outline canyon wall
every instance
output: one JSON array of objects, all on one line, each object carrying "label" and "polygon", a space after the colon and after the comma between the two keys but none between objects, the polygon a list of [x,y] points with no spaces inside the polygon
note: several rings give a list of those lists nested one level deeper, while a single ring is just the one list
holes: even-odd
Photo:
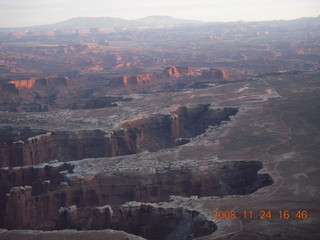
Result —
[{"label": "canyon wall", "polygon": [[110,86],[115,87],[127,87],[139,85],[153,82],[157,80],[161,80],[173,77],[180,78],[178,77],[189,76],[195,76],[197,75],[193,72],[192,68],[183,66],[172,66],[165,68],[165,69],[162,74],[157,74],[155,75],[151,73],[136,75],[124,75],[124,76],[111,79],[110,83]]},{"label": "canyon wall", "polygon": [[66,77],[61,77],[59,78],[32,78],[24,80],[13,80],[8,83],[10,83],[15,85],[15,87],[19,89],[24,88],[34,88],[38,87],[43,88],[51,88],[49,89],[60,87],[65,87],[69,86],[70,82],[68,78]]},{"label": "canyon wall", "polygon": [[124,76],[123,79],[124,86],[140,85],[148,82],[152,82],[156,80],[153,74],[149,73],[149,74],[138,75],[134,76]]},{"label": "canyon wall", "polygon": [[192,69],[193,68],[182,66],[172,66],[168,67],[164,70],[163,75],[166,77],[176,77],[187,76],[191,76],[195,75]]},{"label": "canyon wall", "polygon": [[[211,162],[174,165],[163,168],[150,168],[137,170],[120,168],[116,171],[110,166],[110,170],[103,170],[95,174],[81,175],[72,169],[72,165],[57,163],[53,165],[42,165],[40,172],[44,173],[48,169],[56,169],[51,171],[53,175],[48,174],[30,181],[30,179],[23,180],[15,183],[26,183],[30,185],[15,186],[5,195],[1,219],[4,227],[10,229],[58,229],[69,228],[86,229],[91,228],[90,221],[92,214],[92,208],[96,206],[109,205],[116,212],[120,205],[130,201],[145,202],[151,202],[168,201],[171,195],[178,195],[188,197],[196,195],[200,197],[209,196],[222,196],[238,194],[249,194],[264,186],[270,185],[272,181],[269,175],[256,173],[262,168],[262,164],[256,161],[238,162]],[[4,175],[9,173],[1,172],[1,178],[6,178]],[[108,166],[108,160],[106,159],[105,165]],[[33,167],[28,170],[34,169],[40,167]],[[66,170],[56,172],[66,168]]]},{"label": "canyon wall", "polygon": [[204,70],[201,75],[201,78],[205,79],[220,80],[226,80],[230,78],[231,76],[229,71],[225,69],[220,69],[222,68],[214,69],[212,68],[208,70]]},{"label": "canyon wall", "polygon": [[[135,202],[131,202],[121,205],[119,211],[113,212],[111,216],[110,227],[114,229],[123,230],[129,233],[141,236],[147,239],[151,240],[192,239],[210,234],[217,230],[216,225],[205,217],[199,212],[186,209],[181,207],[171,206],[168,203],[167,206],[152,204],[147,204]],[[110,216],[110,208],[106,208],[108,209],[106,216]]]},{"label": "canyon wall", "polygon": [[158,114],[141,117],[124,122],[120,125],[121,129],[107,133],[100,130],[71,132],[65,131],[48,132],[37,130],[38,135],[30,129],[20,130],[4,128],[0,129],[1,132],[5,132],[8,136],[5,141],[0,142],[0,167],[9,167],[30,165],[47,162],[51,160],[70,161],[87,158],[108,157],[134,154],[143,150],[154,151],[179,145],[177,139],[194,137],[205,132],[208,127],[218,125],[223,121],[229,120],[229,117],[237,114],[237,109],[233,108],[210,109],[210,104],[200,104],[194,106],[177,108],[169,114]]},{"label": "canyon wall", "polygon": [[[150,159],[150,166],[145,166],[141,168],[129,167],[125,168],[128,164],[112,165],[113,158],[108,157],[136,154],[145,150],[156,151],[188,143],[192,138],[205,132],[208,127],[218,125],[222,122],[230,119],[238,110],[234,108],[211,108],[210,103],[178,107],[167,114],[153,114],[145,116],[139,116],[121,123],[118,129],[107,133],[101,130],[83,131],[47,131],[24,128],[19,129],[6,127],[0,129],[4,136],[1,140],[0,203],[0,227],[11,229],[42,229],[46,230],[72,228],[79,229],[91,229],[92,208],[97,206],[108,205],[115,211],[123,204],[129,201],[148,202],[168,201],[171,195],[190,196],[223,196],[232,194],[247,194],[272,183],[272,179],[267,174],[256,174],[263,166],[258,162],[231,162],[221,163],[209,162],[163,166],[155,168],[154,160]],[[76,166],[83,163],[87,164],[99,157],[106,157],[104,165],[86,173],[78,172]],[[173,217],[174,221],[188,221],[193,224],[193,220],[187,220]],[[89,158],[90,159],[74,162],[69,161]],[[120,228],[126,229],[124,225]]]},{"label": "canyon wall", "polygon": [[156,81],[156,77],[151,73],[147,73],[149,74],[131,75],[126,75],[124,76],[111,79],[110,83],[110,86],[115,87],[127,87],[134,86]]}]

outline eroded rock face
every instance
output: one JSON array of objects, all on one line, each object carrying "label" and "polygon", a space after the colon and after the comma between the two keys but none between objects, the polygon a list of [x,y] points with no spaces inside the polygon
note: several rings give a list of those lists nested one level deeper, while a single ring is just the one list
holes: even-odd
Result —
[{"label": "eroded rock face", "polygon": [[182,132],[184,133],[179,136],[182,137],[194,137],[200,134],[204,133],[208,126],[216,126],[222,123],[221,122],[230,120],[230,117],[236,115],[238,111],[236,108],[221,108],[211,109],[209,104],[200,104],[195,106],[187,107],[180,107],[173,111],[179,118],[182,125],[183,126],[179,126],[183,129]]},{"label": "eroded rock face", "polygon": [[104,205],[106,206],[101,206],[93,208],[91,212],[92,214],[91,229],[95,229],[95,230],[111,228],[111,224],[112,218],[114,214],[112,207],[109,205]]},{"label": "eroded rock face", "polygon": [[220,80],[226,80],[230,78],[230,72],[228,70],[224,69],[212,69],[211,67],[211,69],[203,71],[201,75],[201,77],[205,79]]},{"label": "eroded rock face", "polygon": [[41,112],[56,108],[59,104],[56,100],[60,98],[59,95],[63,95],[70,90],[70,86],[72,86],[71,80],[67,77],[47,77],[43,78],[31,78],[20,80],[6,80],[5,83],[0,83],[0,90],[3,90],[4,97],[0,97],[0,110],[5,111],[10,111],[15,112],[20,111],[24,111]]},{"label": "eroded rock face", "polygon": [[131,202],[120,206],[120,210],[113,217],[114,221],[109,224],[111,228],[124,231],[136,235],[138,235],[151,240],[192,239],[211,234],[217,229],[215,224],[200,213],[196,211],[189,210],[181,207],[165,206],[160,206],[156,204],[146,204],[135,202]]},{"label": "eroded rock face", "polygon": [[12,129],[4,128],[0,130],[6,133],[7,137],[1,141],[0,154],[0,167],[17,166],[23,166],[47,162],[51,160],[58,159],[61,161],[70,161],[88,158],[120,156],[134,154],[143,150],[154,151],[166,148],[174,147],[188,142],[187,138],[192,138],[205,132],[208,126],[215,126],[220,124],[221,122],[229,120],[229,118],[237,113],[237,109],[233,108],[223,108],[211,109],[209,104],[201,104],[188,107],[180,107],[174,110],[169,114],[158,114],[141,117],[124,122],[120,125],[121,129],[107,133],[100,130],[71,132],[66,131],[56,132],[47,132],[40,130],[35,131],[28,129]]},{"label": "eroded rock face", "polygon": [[134,76],[124,76],[123,78],[123,82],[125,86],[136,85],[140,85],[144,83],[155,81],[155,76],[154,78],[153,74],[149,73],[150,74],[146,74]]},{"label": "eroded rock face", "polygon": [[131,75],[126,75],[119,78],[115,78],[110,81],[110,85],[114,87],[127,87],[139,85],[146,83],[153,82],[157,79],[156,78],[152,73],[147,73],[149,74]]},{"label": "eroded rock face", "polygon": [[62,78],[33,78],[25,80],[14,80],[9,82],[9,83],[14,84],[17,89],[30,88],[34,88],[38,87],[43,88],[55,88],[63,86],[65,87],[69,86],[69,79],[66,77]]},{"label": "eroded rock face", "polygon": [[[119,129],[106,133],[100,130],[72,132],[47,132],[40,130],[3,128],[4,137],[1,150],[3,163],[13,164],[13,160],[22,165],[30,162],[31,166],[2,168],[0,172],[0,226],[9,229],[26,229],[59,230],[68,228],[79,229],[98,229],[110,228],[124,231],[150,239],[182,239],[190,239],[210,234],[216,230],[216,225],[197,212],[173,206],[165,207],[154,204],[158,202],[168,202],[171,196],[192,197],[223,196],[241,194],[249,194],[262,187],[270,185],[274,182],[268,174],[257,174],[263,164],[255,161],[239,161],[217,162],[213,160],[176,162],[165,162],[157,160],[157,151],[187,143],[194,137],[205,132],[208,127],[218,125],[237,113],[236,108],[211,108],[211,104],[198,104],[200,105],[183,106],[172,110],[167,114],[156,114],[134,118],[119,124]],[[44,162],[57,158],[64,161],[76,160],[90,156],[95,157],[102,156],[107,158],[90,159],[66,163],[56,161],[34,165],[35,161]],[[144,155],[141,163],[137,155]],[[110,157],[128,155],[124,157],[109,158]],[[137,153],[144,150],[150,151],[138,154]]]},{"label": "eroded rock face", "polygon": [[49,159],[49,144],[51,137],[51,133],[40,130],[32,130],[29,128],[23,128],[17,129],[10,127],[4,127],[0,129],[1,134],[0,145],[0,167],[6,167],[23,166],[41,163],[44,162],[44,159]]},{"label": "eroded rock face", "polygon": [[163,73],[165,77],[177,77],[186,76],[190,76],[194,75],[192,68],[183,66],[170,66],[165,69]]},{"label": "eroded rock face", "polygon": [[[0,226],[9,229],[25,229],[60,230],[68,228],[81,229],[102,229],[106,227],[125,231],[151,239],[176,239],[181,233],[184,239],[190,239],[212,233],[217,227],[196,211],[171,207],[165,208],[149,203],[168,202],[171,195],[185,197],[196,196],[200,197],[242,194],[249,194],[264,186],[268,186],[273,182],[268,174],[257,174],[263,165],[259,162],[253,161],[243,162],[217,162],[213,160],[176,162],[164,162],[157,159],[158,150],[169,148],[188,143],[195,137],[205,132],[209,126],[217,126],[237,113],[237,108],[212,108],[210,103],[178,107],[167,113],[138,116],[117,125],[118,129],[107,133],[101,130],[87,131],[60,131],[50,132],[39,130],[2,128],[5,137],[2,139],[1,162],[5,168],[1,168],[0,177],[1,181],[0,192]],[[43,163],[57,158],[68,163],[59,162]],[[106,157],[101,159],[90,159],[73,162],[69,161],[89,158]],[[147,154],[140,163],[137,156]],[[11,168],[16,164],[24,167]],[[131,201],[141,202],[132,204]]]},{"label": "eroded rock face", "polygon": [[[129,201],[150,202],[168,201],[171,195],[175,195],[188,197],[196,195],[200,197],[211,196],[222,196],[238,194],[249,194],[264,186],[272,184],[272,180],[269,175],[256,173],[262,168],[262,163],[253,161],[243,162],[217,162],[211,161],[195,163],[184,163],[172,165],[162,166],[150,159],[147,165],[137,168],[130,166],[108,163],[108,158],[100,165],[94,162],[91,166],[96,165],[94,170],[89,167],[85,168],[88,173],[80,172],[76,169],[71,170],[72,166],[68,164],[54,163],[51,168],[44,164],[41,171],[43,175],[39,177],[30,177],[25,179],[20,176],[15,178],[22,179],[11,184],[12,188],[2,201],[3,211],[1,218],[4,227],[10,229],[61,229],[69,227],[83,229],[91,228],[90,221],[92,215],[96,217],[92,223],[92,228],[97,229],[101,228],[101,222],[103,218],[111,223],[115,220],[104,216],[108,214],[113,215],[111,209],[117,209],[120,205]],[[6,174],[10,174],[10,170],[1,173],[1,179],[6,179]],[[111,205],[104,208],[91,210],[94,206]],[[31,167],[29,172],[35,171],[38,167]],[[92,159],[82,164],[91,164]],[[14,186],[22,183],[23,188]],[[47,173],[49,168],[52,175]]]},{"label": "eroded rock face", "polygon": [[[22,204],[21,200],[25,206],[24,209],[29,209],[29,213],[25,213],[22,209],[18,209],[11,205],[11,217],[21,216],[20,220],[20,224],[25,225],[29,225],[36,222],[35,215],[36,217],[36,212],[41,212],[45,211],[44,205],[38,209],[34,209],[30,200],[34,198],[32,196],[44,194],[55,189],[51,186],[55,186],[56,189],[64,179],[63,175],[60,172],[64,173],[70,171],[70,166],[64,163],[54,163],[50,164],[46,164],[34,166],[11,168],[13,169],[6,168],[2,168],[0,172],[0,217],[1,215],[0,222],[1,226],[3,225],[6,203],[6,197],[12,194],[14,197],[16,204]],[[50,208],[49,204],[46,208]],[[28,218],[24,217],[27,214]]]}]

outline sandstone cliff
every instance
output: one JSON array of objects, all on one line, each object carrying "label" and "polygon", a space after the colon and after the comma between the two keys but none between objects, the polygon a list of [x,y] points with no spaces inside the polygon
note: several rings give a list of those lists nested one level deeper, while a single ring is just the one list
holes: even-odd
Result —
[{"label": "sandstone cliff", "polygon": [[13,80],[8,83],[10,83],[15,85],[15,87],[19,89],[24,88],[32,88],[36,87],[45,88],[51,88],[49,89],[60,87],[65,87],[69,86],[69,79],[66,77],[62,78],[32,78],[25,80]]},{"label": "sandstone cliff", "polygon": [[110,81],[110,85],[114,87],[127,87],[139,85],[146,83],[152,82],[156,80],[155,76],[151,73],[147,74],[135,75],[126,75],[119,78],[114,78]]},{"label": "sandstone cliff", "polygon": [[[187,239],[192,239],[213,233],[217,228],[215,224],[200,213],[196,211],[174,206],[169,204],[164,205],[152,204],[147,204],[136,202],[130,202],[120,206],[120,209],[111,215],[110,227],[116,229],[120,229],[130,233],[144,237],[151,240]],[[106,216],[110,216],[109,212],[107,212]]]},{"label": "sandstone cliff", "polygon": [[193,76],[194,74],[192,68],[183,66],[170,66],[172,67],[168,67],[164,70],[163,75],[166,77],[174,77],[189,76]]},{"label": "sandstone cliff", "polygon": [[[272,184],[272,180],[269,175],[256,173],[263,167],[261,163],[253,161],[243,162],[214,162],[210,161],[198,163],[190,162],[154,168],[160,164],[149,158],[147,165],[134,169],[126,164],[122,167],[118,164],[114,165],[110,159],[102,159],[93,164],[89,163],[96,160],[91,159],[77,163],[74,167],[78,164],[83,164],[89,166],[81,174],[76,168],[72,170],[72,165],[60,164],[38,166],[30,168],[45,173],[42,177],[25,180],[21,178],[16,184],[22,183],[26,185],[12,187],[3,200],[4,211],[1,220],[4,227],[11,229],[31,228],[36,229],[60,229],[68,227],[81,229],[88,228],[92,213],[91,208],[108,204],[115,211],[120,205],[129,201],[150,202],[168,201],[170,195],[177,195],[189,197],[195,195],[200,197],[209,196],[221,196],[252,193],[261,187]],[[92,223],[92,228],[97,229],[102,227],[100,219],[95,219]],[[5,175],[11,172],[1,172],[1,178],[5,179]],[[99,209],[95,209],[94,216],[99,217]],[[105,218],[112,226],[113,219]],[[51,174],[46,173],[46,169],[50,169]],[[94,166],[95,170],[91,169],[90,165]],[[110,215],[112,211],[108,207]],[[60,170],[66,168],[68,170]]]},{"label": "sandstone cliff", "polygon": [[230,76],[231,76],[229,71],[225,69],[220,69],[222,68],[214,69],[212,68],[208,70],[204,70],[201,75],[201,78],[205,79],[222,80],[226,80],[230,78]]},{"label": "sandstone cliff", "polygon": [[229,117],[237,114],[237,109],[231,108],[211,109],[209,104],[201,104],[187,107],[180,107],[174,110],[169,114],[157,114],[139,117],[124,122],[119,125],[120,129],[107,133],[100,130],[88,131],[78,131],[72,132],[64,131],[48,132],[39,130],[23,129],[13,129],[1,128],[0,132],[7,134],[9,136],[0,141],[0,167],[19,166],[23,166],[47,162],[51,160],[58,159],[61,161],[71,161],[85,158],[106,157],[126,155],[134,154],[143,150],[155,151],[179,145],[177,139],[184,138],[192,138],[205,132],[208,127],[218,125],[223,121],[229,120]]}]

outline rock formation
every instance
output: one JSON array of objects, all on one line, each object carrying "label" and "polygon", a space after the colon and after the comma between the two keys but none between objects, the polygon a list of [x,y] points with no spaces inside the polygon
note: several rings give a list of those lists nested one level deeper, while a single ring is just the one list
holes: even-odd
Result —
[{"label": "rock formation", "polygon": [[193,76],[194,74],[192,68],[183,66],[171,66],[169,67],[168,67],[164,70],[163,75],[166,77],[174,77],[189,76]]},{"label": "rock formation", "polygon": [[[256,161],[240,162],[222,162],[204,161],[197,163],[191,163],[173,164],[156,168],[157,163],[149,158],[147,165],[134,169],[126,164],[122,165],[114,164],[107,159],[103,159],[99,162],[95,162],[92,166],[96,165],[94,170],[89,167],[83,172],[77,172],[76,164],[90,164],[94,159],[88,159],[75,164],[56,163],[30,167],[27,172],[31,173],[30,177],[26,178],[19,175],[8,182],[7,186],[13,186],[5,196],[0,196],[4,210],[0,220],[5,228],[14,229],[23,229],[27,228],[38,229],[56,229],[71,228],[87,229],[92,217],[92,228],[97,229],[102,227],[102,221],[109,222],[115,229],[122,224],[122,220],[113,226],[116,217],[124,218],[127,213],[123,213],[120,217],[116,212],[119,206],[129,201],[150,202],[168,201],[171,195],[175,195],[188,197],[196,195],[200,197],[209,196],[222,196],[238,194],[249,194],[264,186],[270,185],[272,181],[269,175],[256,173],[262,168],[262,164]],[[1,171],[1,179],[6,179],[11,170]],[[25,173],[18,168],[13,173],[20,174]],[[93,208],[107,204],[111,205],[101,208]],[[39,175],[33,177],[32,173]],[[124,225],[118,229],[124,229]]]},{"label": "rock formation", "polygon": [[[89,29],[86,20],[82,26],[72,27],[67,23],[54,25],[0,30],[0,239],[66,239],[70,240],[95,239],[143,239],[129,234],[139,235],[151,240],[206,239],[319,239],[319,233],[319,147],[319,118],[317,114],[319,97],[320,18],[305,18],[291,21],[245,22],[209,24],[189,24],[179,27],[160,26],[157,20],[153,26],[135,20],[129,24],[111,26],[102,25]],[[128,96],[134,100],[128,102],[107,96]],[[291,212],[290,219],[281,218],[279,210]],[[230,209],[238,212],[234,219],[226,219]],[[271,211],[272,218],[258,216],[258,212]],[[297,216],[297,212],[307,212],[309,218]],[[252,220],[243,216],[244,211],[252,213]],[[220,219],[211,218],[216,209]],[[66,227],[84,231],[69,231]],[[52,230],[52,232],[42,232],[37,230]]]},{"label": "rock formation", "polygon": [[91,212],[92,218],[91,225],[91,229],[95,229],[95,230],[111,228],[111,223],[113,215],[113,210],[111,206],[109,205],[104,205],[106,206],[101,206],[93,208],[92,208]]},{"label": "rock formation", "polygon": [[208,126],[213,126],[218,125],[223,121],[229,120],[229,117],[237,114],[237,109],[233,108],[210,109],[210,104],[200,104],[195,106],[185,107],[180,107],[168,114],[158,114],[129,120],[120,124],[121,129],[115,130],[108,133],[100,130],[71,132],[65,131],[46,132],[46,131],[26,129],[10,129],[6,128],[0,129],[0,132],[4,133],[8,136],[2,139],[0,147],[0,167],[19,166],[23,166],[47,162],[51,160],[58,159],[61,161],[71,161],[85,158],[118,156],[134,154],[143,150],[156,151],[161,149],[173,147],[178,145],[176,139],[183,138],[191,138],[204,133]]},{"label": "rock formation", "polygon": [[127,87],[139,85],[146,83],[153,82],[156,80],[155,76],[151,73],[147,73],[149,74],[133,75],[126,75],[119,78],[115,78],[110,81],[110,85],[114,87]]},{"label": "rock formation", "polygon": [[[195,137],[205,132],[208,127],[218,125],[222,122],[230,119],[238,110],[234,108],[212,108],[210,103],[178,107],[167,113],[138,116],[129,120],[121,122],[116,129],[107,133],[101,130],[63,131],[46,131],[27,128],[18,128],[2,127],[0,131],[2,133],[0,162],[2,167],[0,173],[0,225],[10,229],[38,229],[47,230],[71,228],[82,229],[100,229],[105,225],[101,223],[110,224],[111,228],[126,230],[136,234],[138,230],[131,224],[138,219],[130,219],[131,223],[124,224],[123,218],[128,218],[125,213],[119,214],[118,209],[120,205],[129,201],[148,202],[168,201],[171,195],[190,196],[223,196],[233,194],[247,194],[272,183],[271,178],[265,174],[256,174],[262,166],[259,162],[236,162],[224,163],[222,168],[219,163],[210,162],[175,164],[159,164],[150,159],[140,167],[136,168],[120,163],[114,164],[117,159],[108,157],[128,155],[123,159],[129,160],[130,156],[136,160],[130,160],[134,165],[137,160],[134,154],[147,150],[152,152],[188,143]],[[152,239],[170,238],[172,224],[187,224],[198,227],[191,227],[188,234],[200,236],[208,230],[198,230],[205,226],[209,226],[210,231],[215,229],[208,223],[197,225],[199,220],[188,217],[188,212],[182,216],[172,215],[172,222],[168,226],[163,225],[168,236],[156,237],[153,232],[155,226],[144,226],[142,235]],[[76,159],[105,157],[103,167],[97,166],[94,170],[90,168],[90,162],[97,160],[91,159],[78,161],[74,163],[70,162]],[[150,221],[158,222],[162,215],[149,218],[144,206],[141,211],[146,217],[139,220],[140,223]],[[78,164],[89,164],[85,169],[89,172],[78,171]],[[151,210],[156,212],[160,210]]]},{"label": "rock formation", "polygon": [[31,79],[26,80],[22,80],[10,81],[11,85],[12,83],[16,88],[20,89],[18,88],[32,88],[34,85],[37,79],[33,78]]},{"label": "rock formation", "polygon": [[144,83],[155,81],[155,77],[150,73],[151,74],[147,74],[132,76],[124,76],[123,78],[123,82],[125,86],[138,85],[140,85]]},{"label": "rock formation", "polygon": [[226,80],[230,78],[230,72],[228,70],[219,68],[218,69],[214,69],[212,68],[208,70],[204,70],[201,75],[201,78],[205,79],[220,80]]},{"label": "rock formation", "polygon": [[116,229],[125,231],[152,240],[187,239],[192,239],[211,234],[217,229],[215,224],[200,213],[196,211],[189,210],[181,207],[176,207],[169,204],[165,206],[156,204],[147,204],[135,202],[131,202],[121,205],[119,211],[115,215],[119,216],[113,216],[114,220],[110,223],[110,227]]},{"label": "rock formation", "polygon": [[69,86],[69,80],[67,77],[61,78],[63,77],[59,78],[33,78],[25,80],[13,80],[8,83],[10,83],[15,85],[15,87],[19,89],[24,88],[31,88],[35,87],[46,88],[56,88],[60,86],[64,86],[65,87]]},{"label": "rock formation", "polygon": [[51,133],[40,130],[30,130],[30,128],[23,128],[17,129],[9,127],[4,127],[0,129],[1,134],[0,145],[0,167],[9,167],[30,165],[39,163],[43,162],[43,159],[48,159],[48,142],[50,138]]}]

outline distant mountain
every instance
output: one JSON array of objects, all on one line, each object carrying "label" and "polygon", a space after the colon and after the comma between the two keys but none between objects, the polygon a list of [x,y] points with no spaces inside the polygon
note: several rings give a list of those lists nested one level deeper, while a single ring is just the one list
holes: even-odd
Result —
[{"label": "distant mountain", "polygon": [[283,20],[261,21],[246,22],[242,21],[236,22],[205,22],[193,20],[183,19],[179,19],[168,16],[149,16],[140,19],[134,20],[129,20],[117,18],[107,17],[81,17],[69,19],[69,20],[53,24],[46,25],[25,27],[17,28],[0,28],[0,32],[31,31],[63,30],[76,29],[105,28],[125,28],[129,27],[152,26],[195,26],[193,27],[200,26],[210,28],[214,26],[219,26],[222,28],[233,25],[240,25],[244,26],[253,25],[269,27],[291,27],[304,26],[310,24],[314,24],[319,27],[320,16],[318,17],[305,18],[301,18],[293,20]]},{"label": "distant mountain", "polygon": [[65,29],[75,29],[94,28],[103,28],[107,27],[107,28],[111,27],[112,28],[123,27],[131,23],[129,22],[131,21],[118,18],[106,17],[80,17],[76,18],[73,18],[69,20],[54,24],[50,25],[46,25],[47,28],[62,30]]},{"label": "distant mountain", "polygon": [[205,22],[193,20],[179,19],[174,18],[169,16],[149,16],[144,18],[143,18],[133,21],[138,25],[175,25],[194,24],[200,24]]},{"label": "distant mountain", "polygon": [[75,29],[96,28],[118,28],[131,27],[144,26],[173,25],[175,26],[191,24],[200,24],[204,22],[194,20],[178,19],[168,16],[151,16],[135,20],[127,20],[118,18],[106,17],[83,17],[73,18],[59,23],[46,25],[25,27],[17,28],[4,28],[0,29],[0,31],[10,31],[33,30],[39,31],[42,30],[54,30],[52,29],[59,30]]}]

